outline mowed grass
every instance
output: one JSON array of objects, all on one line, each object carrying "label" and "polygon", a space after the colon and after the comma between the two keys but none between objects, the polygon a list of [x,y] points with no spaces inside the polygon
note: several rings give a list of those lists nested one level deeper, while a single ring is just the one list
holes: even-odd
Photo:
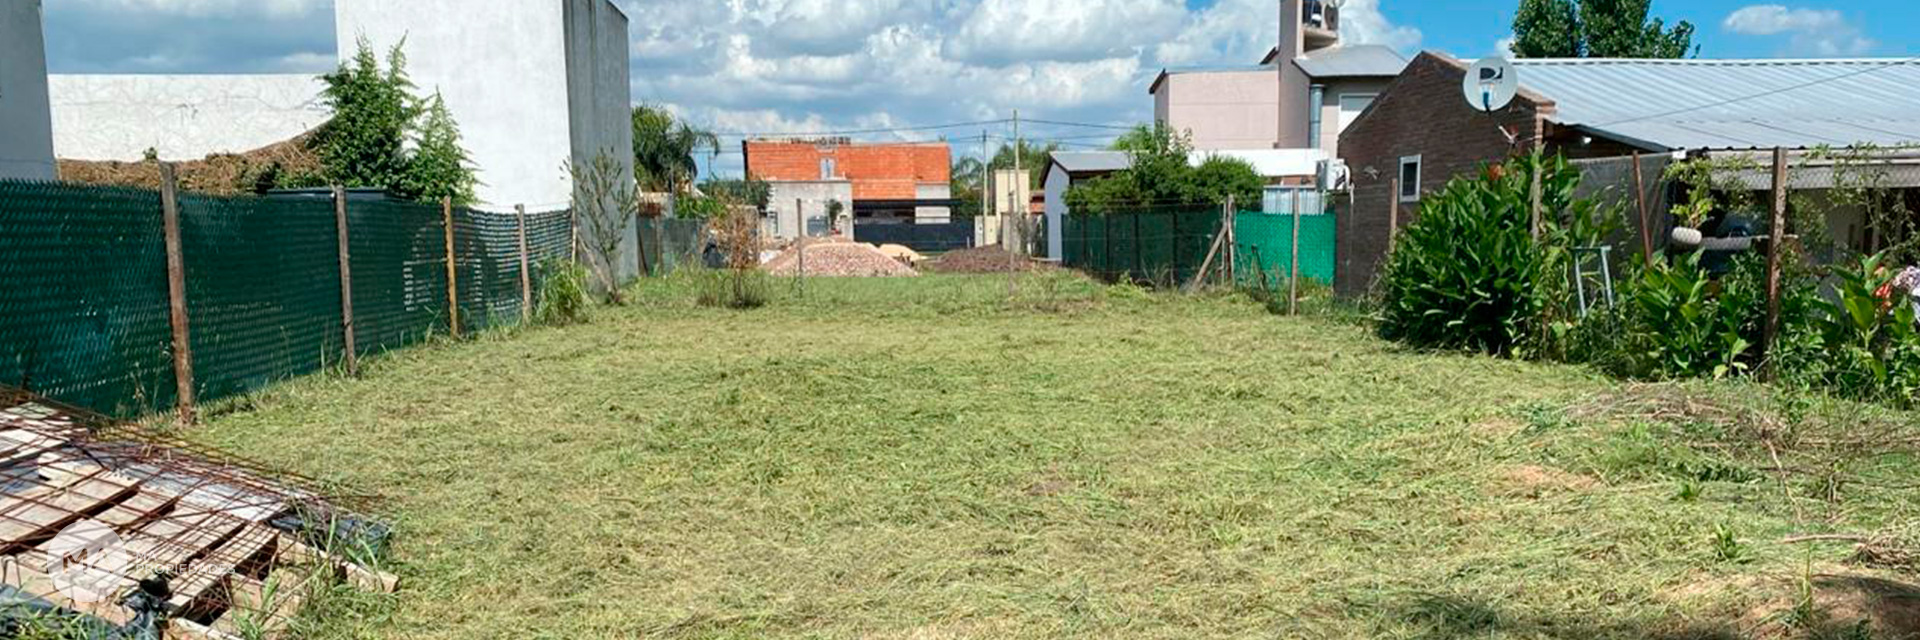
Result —
[{"label": "mowed grass", "polygon": [[[1109,638],[1278,637],[1711,638],[1755,635],[1808,566],[1838,567],[1845,544],[1782,545],[1782,536],[1812,530],[1875,530],[1916,517],[1913,488],[1845,489],[1841,497],[1815,499],[1812,479],[1775,480],[1764,448],[1745,447],[1708,425],[1590,415],[1627,388],[1577,368],[1397,350],[1356,325],[1325,318],[1281,318],[1238,296],[1160,297],[1053,275],[1023,278],[1013,306],[1003,277],[936,277],[890,281],[810,281],[803,300],[783,281],[774,305],[746,312],[695,308],[685,278],[643,285],[633,307],[600,310],[592,322],[421,348],[378,360],[361,381],[322,377],[287,384],[209,422],[201,437],[245,454],[376,495],[398,526],[390,567],[404,579],[399,596],[324,602],[303,632],[314,637],[527,638]],[[1858,461],[1845,477],[1911,478],[1914,458],[1902,452]],[[1680,392],[1737,397],[1763,394],[1755,388],[1706,386]]]}]

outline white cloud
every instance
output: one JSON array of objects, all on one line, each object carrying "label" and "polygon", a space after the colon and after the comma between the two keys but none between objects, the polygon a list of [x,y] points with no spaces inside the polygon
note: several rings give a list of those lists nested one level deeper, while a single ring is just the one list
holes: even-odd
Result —
[{"label": "white cloud", "polygon": [[1045,60],[1081,62],[1124,56],[1136,56],[1143,48],[1178,34],[1187,13],[1179,0],[1081,0],[1074,2],[1037,2],[1030,0],[982,0],[963,20],[947,42],[946,54],[963,62],[1000,66],[1018,61]]},{"label": "white cloud", "polygon": [[1385,45],[1407,54],[1420,45],[1424,38],[1423,32],[1416,28],[1391,24],[1379,10],[1380,0],[1348,0],[1340,9],[1342,37],[1346,42]]},{"label": "white cloud", "polygon": [[1723,28],[1737,34],[1768,37],[1785,35],[1789,37],[1782,51],[1787,54],[1820,56],[1825,57],[1867,54],[1879,44],[1865,35],[1860,27],[1848,19],[1840,10],[1831,9],[1790,8],[1780,4],[1750,5],[1732,12],[1723,22]]},{"label": "white cloud", "polygon": [[[616,0],[630,17],[633,100],[669,107],[693,122],[724,132],[790,132],[907,127],[1004,118],[1017,109],[1029,117],[1113,125],[1143,122],[1153,115],[1147,84],[1164,67],[1255,64],[1276,43],[1279,18],[1276,0],[1219,0],[1202,9],[1188,9],[1188,0]],[[49,50],[56,67],[65,72],[159,71],[176,72],[316,72],[332,67],[332,0],[48,0]],[[1386,44],[1411,55],[1422,41],[1421,31],[1393,24],[1380,13],[1381,0],[1346,0],[1341,27],[1348,42]],[[1028,136],[1072,137],[1075,143],[1097,144],[1103,129],[1027,126]],[[949,134],[963,150],[980,130],[908,130],[871,139],[930,139]],[[722,155],[722,168],[737,171],[739,158]]]}]

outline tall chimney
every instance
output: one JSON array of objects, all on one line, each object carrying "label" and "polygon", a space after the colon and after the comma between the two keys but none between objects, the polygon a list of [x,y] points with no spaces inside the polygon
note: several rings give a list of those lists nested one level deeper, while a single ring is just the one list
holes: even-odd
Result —
[{"label": "tall chimney", "polygon": [[1275,147],[1283,149],[1308,147],[1309,109],[1317,106],[1308,104],[1312,80],[1293,62],[1305,52],[1304,0],[1280,0],[1279,40],[1275,60],[1279,75],[1278,139]]}]

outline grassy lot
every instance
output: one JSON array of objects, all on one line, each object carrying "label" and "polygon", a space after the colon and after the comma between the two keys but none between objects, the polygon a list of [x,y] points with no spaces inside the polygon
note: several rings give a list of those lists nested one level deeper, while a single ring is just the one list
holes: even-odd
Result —
[{"label": "grassy lot", "polygon": [[[1918,434],[1905,419],[1739,385],[1631,387],[1570,367],[1399,351],[1349,322],[1280,318],[1239,297],[1162,297],[1060,277],[1028,278],[1009,307],[1003,277],[930,277],[910,281],[810,282],[808,296],[745,312],[695,308],[684,280],[646,285],[633,307],[601,311],[592,323],[423,348],[378,361],[361,382],[322,377],[289,384],[213,420],[204,435],[216,444],[380,495],[400,528],[392,561],[404,584],[397,598],[325,597],[305,630],[315,637],[1017,638],[1032,637],[1634,638],[1895,637],[1920,629],[1912,575],[1848,564],[1850,543],[1782,544],[1801,532],[1880,532],[1920,518],[1914,455],[1891,444]],[[1871,443],[1841,438],[1892,419]]]}]

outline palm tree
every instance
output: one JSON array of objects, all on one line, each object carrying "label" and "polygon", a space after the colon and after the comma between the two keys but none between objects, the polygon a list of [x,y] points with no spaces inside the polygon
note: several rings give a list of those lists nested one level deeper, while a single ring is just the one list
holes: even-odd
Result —
[{"label": "palm tree", "polygon": [[693,184],[698,172],[695,154],[704,148],[715,154],[719,152],[719,139],[715,134],[678,122],[672,113],[661,107],[644,105],[633,108],[631,119],[634,137],[635,179],[642,190],[658,192],[683,190]]}]

